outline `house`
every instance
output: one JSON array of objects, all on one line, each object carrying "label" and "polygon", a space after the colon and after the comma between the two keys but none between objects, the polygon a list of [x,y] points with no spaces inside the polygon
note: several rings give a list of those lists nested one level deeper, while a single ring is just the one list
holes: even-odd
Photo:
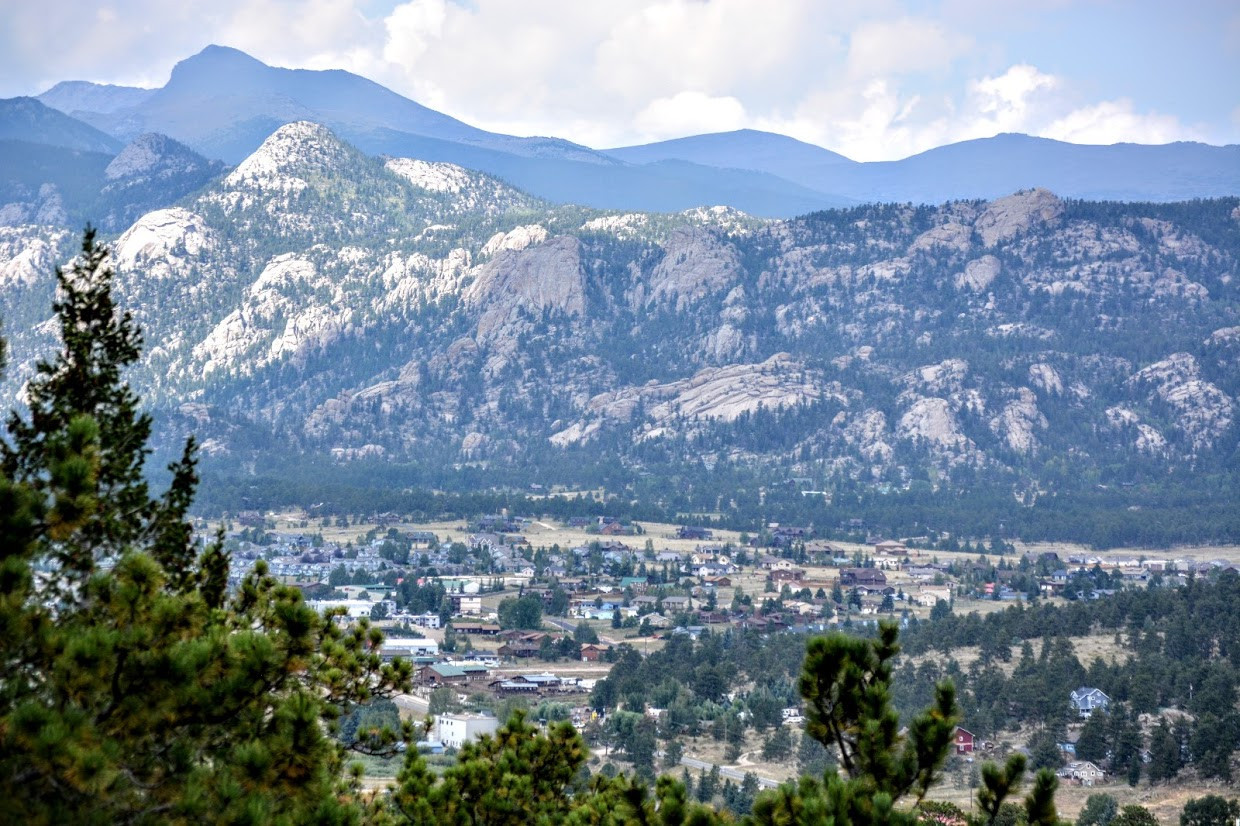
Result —
[{"label": "house", "polygon": [[479,615],[482,611],[482,599],[478,596],[469,596],[462,594],[449,594],[448,597],[453,606],[454,613],[464,615]]},{"label": "house", "polygon": [[923,606],[934,607],[938,601],[951,602],[952,596],[950,587],[943,586],[939,587],[932,586],[927,588],[923,586],[916,596],[917,603]]},{"label": "house", "polygon": [[886,555],[903,555],[906,550],[906,546],[901,542],[893,540],[887,540],[875,543],[874,547],[877,554]]},{"label": "house", "polygon": [[501,630],[500,626],[496,624],[482,623],[453,623],[453,627],[456,632],[466,634],[481,636],[494,636],[499,634]]},{"label": "house", "polygon": [[523,658],[534,657],[538,655],[541,647],[539,642],[528,640],[512,640],[499,647],[496,652],[503,657],[516,657]]},{"label": "house", "polygon": [[1082,686],[1070,693],[1070,704],[1081,718],[1087,718],[1091,716],[1094,710],[1099,709],[1105,710],[1109,709],[1110,698],[1103,692],[1096,688]]},{"label": "house", "polygon": [[854,586],[861,586],[872,590],[884,588],[887,583],[886,575],[882,571],[872,568],[847,568],[842,571],[839,578],[840,585],[845,587]]},{"label": "house", "polygon": [[411,532],[407,535],[411,545],[411,549],[429,549],[439,545],[437,535],[432,532],[419,530]]},{"label": "house", "polygon": [[678,613],[688,611],[692,606],[690,597],[684,596],[669,596],[662,599],[663,609],[665,613]]},{"label": "house", "polygon": [[461,667],[444,663],[437,663],[420,668],[417,673],[417,681],[422,684],[436,687],[446,685],[464,684],[468,680],[466,671]]},{"label": "house", "polygon": [[596,662],[600,660],[605,653],[609,650],[610,646],[597,644],[586,644],[581,646],[580,657],[582,662]]},{"label": "house", "polygon": [[1092,786],[1105,780],[1105,772],[1090,761],[1074,761],[1056,771],[1056,776],[1082,786]]},{"label": "house", "polygon": [[408,617],[410,624],[416,627],[431,628],[435,629],[439,628],[441,624],[439,614],[428,612],[423,614],[413,615]]},{"label": "house", "polygon": [[954,741],[956,754],[961,755],[974,753],[975,748],[975,736],[970,732],[961,727],[957,727]]},{"label": "house", "polygon": [[773,583],[787,583],[798,582],[804,579],[806,570],[798,568],[780,568],[782,569],[773,570],[770,576]]},{"label": "house", "polygon": [[494,734],[498,729],[498,720],[492,716],[468,714],[442,714],[435,718],[436,739],[446,747],[458,749],[466,743],[480,739],[483,735]]},{"label": "house", "polygon": [[631,589],[637,593],[644,593],[647,589],[649,585],[648,578],[640,576],[628,576],[621,579],[619,585],[620,590]]},{"label": "house", "polygon": [[493,682],[490,686],[499,694],[537,694],[547,692],[567,692],[577,690],[580,682],[574,678],[561,677],[545,672],[540,674],[524,674]]},{"label": "house", "polygon": [[678,528],[676,535],[676,539],[689,540],[707,541],[713,538],[713,532],[707,528],[688,526],[682,526]]}]

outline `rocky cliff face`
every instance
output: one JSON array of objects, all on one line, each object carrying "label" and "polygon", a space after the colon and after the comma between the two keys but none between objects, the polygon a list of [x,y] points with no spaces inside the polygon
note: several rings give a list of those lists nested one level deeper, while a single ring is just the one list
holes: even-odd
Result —
[{"label": "rocky cliff face", "polygon": [[[118,286],[146,330],[147,358],[137,378],[161,409],[187,410],[220,454],[245,452],[234,436],[252,425],[290,449],[318,452],[344,460],[376,456],[512,463],[550,450],[606,451],[612,461],[637,462],[655,446],[687,459],[702,453],[810,476],[895,479],[994,470],[1038,478],[1055,456],[1084,475],[1100,467],[1146,469],[1226,461],[1237,445],[1240,380],[1240,223],[1234,202],[1152,206],[1063,202],[1044,189],[939,207],[873,206],[763,222],[723,208],[674,214],[610,213],[547,205],[483,174],[417,159],[368,159],[318,125],[299,123],[283,127],[228,175],[179,205],[147,211],[114,239]],[[0,306],[14,354],[7,387],[11,398],[47,337],[52,265],[70,253],[74,240],[61,230],[30,226],[0,230]],[[117,179],[159,176],[173,154],[154,141],[128,148],[114,163]]]}]

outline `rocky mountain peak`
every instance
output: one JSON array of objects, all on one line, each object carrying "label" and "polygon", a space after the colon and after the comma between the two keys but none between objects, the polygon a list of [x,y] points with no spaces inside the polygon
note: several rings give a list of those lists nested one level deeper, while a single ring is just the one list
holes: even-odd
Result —
[{"label": "rocky mountain peak", "polygon": [[991,201],[987,207],[977,218],[974,226],[986,246],[991,247],[1041,224],[1048,224],[1056,220],[1064,212],[1064,204],[1055,194],[1045,189],[1039,188],[1020,192]]},{"label": "rocky mountain peak", "polygon": [[156,176],[166,177],[177,174],[195,172],[211,165],[206,159],[183,144],[165,135],[157,133],[146,133],[133,140],[105,168],[105,178],[109,181],[140,178],[144,179]]},{"label": "rocky mountain peak", "polygon": [[330,176],[340,173],[357,151],[342,142],[327,127],[308,121],[300,121],[284,125],[271,134],[256,151],[249,156],[224,179],[224,186],[231,188],[244,188],[298,192],[311,185],[309,179],[319,176]]}]

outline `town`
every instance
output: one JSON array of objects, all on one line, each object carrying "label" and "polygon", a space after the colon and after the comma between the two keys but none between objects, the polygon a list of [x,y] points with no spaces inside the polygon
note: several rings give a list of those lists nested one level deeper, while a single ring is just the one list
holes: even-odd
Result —
[{"label": "town", "polygon": [[[852,523],[824,533],[811,527],[770,524],[755,535],[696,526],[641,523],[607,517],[574,517],[561,521],[503,513],[419,525],[385,513],[362,519],[312,517],[304,513],[241,513],[227,523],[235,579],[261,559],[275,577],[302,590],[312,606],[346,625],[365,621],[385,631],[382,658],[404,657],[415,664],[415,690],[393,700],[400,718],[435,721],[418,746],[432,759],[448,759],[463,743],[494,731],[517,708],[541,724],[567,718],[586,736],[601,767],[671,771],[718,788],[769,788],[800,773],[807,755],[797,753],[804,721],[798,698],[775,704],[770,728],[753,722],[754,695],[768,690],[751,684],[723,685],[717,704],[738,708],[739,731],[714,738],[695,723],[674,723],[676,698],[662,707],[648,697],[634,713],[632,698],[618,697],[598,686],[626,656],[646,657],[679,641],[731,634],[800,638],[838,627],[862,630],[886,618],[906,627],[955,613],[984,615],[1010,606],[1098,601],[1126,589],[1173,588],[1238,567],[1227,557],[1157,556],[1046,546],[1015,547],[978,541],[947,551],[943,542],[858,535],[866,526]],[[1075,746],[1093,710],[1109,706],[1107,693],[1091,686],[1063,685],[1059,701],[1074,721],[1056,741],[1054,766],[1067,793],[1122,785],[1105,760],[1081,759]],[[965,718],[958,730],[947,798],[968,800],[977,776],[972,757],[1032,749],[1026,733],[985,728]],[[633,718],[654,734],[642,748],[615,718]],[[982,653],[965,648],[951,652],[963,664]],[[850,541],[819,536],[849,530]],[[1153,760],[1149,746],[1140,746],[1140,760]],[[690,737],[668,736],[669,725]]]}]

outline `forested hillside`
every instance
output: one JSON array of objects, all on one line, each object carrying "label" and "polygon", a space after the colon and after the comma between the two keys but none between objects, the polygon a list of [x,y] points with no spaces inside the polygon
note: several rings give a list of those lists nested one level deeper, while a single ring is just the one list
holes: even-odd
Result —
[{"label": "forested hillside", "polygon": [[[908,534],[930,530],[1071,538],[1098,543],[1236,539],[1234,499],[1240,382],[1240,207],[1235,199],[1171,204],[1075,203],[1038,189],[995,200],[930,206],[874,205],[764,222],[727,209],[617,214],[546,204],[487,176],[445,164],[367,157],[319,126],[302,123],[282,127],[236,169],[180,205],[147,213],[113,240],[121,291],[151,343],[134,378],[171,428],[202,433],[211,466],[225,478],[264,473],[280,455],[284,478],[321,502],[313,488],[355,478],[402,488],[601,486],[664,513],[703,512],[752,523],[766,508],[792,519],[832,524],[842,511],[883,512],[884,525]],[[66,252],[67,232],[31,224],[0,230],[0,313],[12,342],[11,399],[50,340],[44,321],[53,286],[46,273]],[[1086,526],[1079,513],[1138,514]]]}]

